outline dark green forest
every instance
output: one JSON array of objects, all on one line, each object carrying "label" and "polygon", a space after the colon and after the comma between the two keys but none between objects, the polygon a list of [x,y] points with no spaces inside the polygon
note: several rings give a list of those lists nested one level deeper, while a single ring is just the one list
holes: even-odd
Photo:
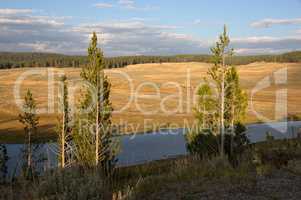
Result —
[{"label": "dark green forest", "polygon": [[[0,52],[0,69],[31,67],[81,67],[86,65],[88,61],[86,56],[72,56],[60,54],[48,53],[22,53]],[[209,55],[175,55],[173,56],[131,56],[113,57],[109,57],[105,58],[105,62],[106,68],[120,68],[129,65],[149,63],[153,63],[184,62],[204,62],[208,63],[212,62],[212,57]],[[231,63],[235,65],[240,65],[249,64],[253,62],[259,62],[263,61],[268,62],[301,62],[301,51],[296,51],[294,52],[287,53],[276,55],[268,55],[246,56],[234,56],[231,58]]]}]

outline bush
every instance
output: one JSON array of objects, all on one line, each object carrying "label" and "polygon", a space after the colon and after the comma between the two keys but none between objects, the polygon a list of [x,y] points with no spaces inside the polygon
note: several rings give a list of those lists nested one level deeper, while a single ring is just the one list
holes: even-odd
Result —
[{"label": "bush", "polygon": [[[208,157],[206,158],[211,158],[216,156],[220,153],[221,139],[220,135],[215,135],[209,130],[204,130],[200,133],[194,132],[188,133],[186,137],[187,143],[187,149],[191,154],[198,155],[203,158]],[[230,134],[225,134],[224,141],[224,153],[228,156],[229,160],[233,166],[237,166],[240,159],[248,146],[249,141],[245,133],[246,129],[241,123],[235,124],[235,132],[234,136]]]},{"label": "bush", "polygon": [[0,195],[0,199],[35,199],[52,200],[53,199],[68,200],[95,199],[104,200],[112,198],[113,192],[112,188],[112,184],[103,177],[100,169],[84,169],[75,167],[68,169],[63,170],[57,169],[53,170],[46,173],[41,176],[37,177],[33,180],[29,180],[23,177],[18,177],[6,186],[10,186],[6,188],[0,188],[1,193],[1,189],[6,190]]},{"label": "bush", "polygon": [[274,140],[268,133],[267,136],[267,141],[259,144],[255,144],[254,158],[256,162],[257,166],[264,165],[268,165],[279,169],[280,168],[288,165],[289,161],[301,158],[301,144],[300,140],[293,139],[291,140]]},{"label": "bush", "polygon": [[211,131],[207,130],[200,133],[192,132],[188,134],[187,134],[186,138],[187,142],[187,147],[188,151],[192,154],[196,154],[204,158],[205,157],[213,157],[219,154],[219,141],[218,137],[214,135]]}]

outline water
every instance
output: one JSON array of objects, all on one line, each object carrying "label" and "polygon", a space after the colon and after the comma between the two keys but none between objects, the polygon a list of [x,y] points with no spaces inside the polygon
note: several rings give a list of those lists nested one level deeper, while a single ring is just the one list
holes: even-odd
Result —
[{"label": "water", "polygon": [[121,151],[118,157],[118,165],[132,165],[145,163],[151,161],[169,158],[175,157],[180,155],[184,155],[188,154],[186,147],[186,143],[184,133],[185,135],[185,129],[179,129],[171,132],[165,131],[161,131],[160,133],[156,132],[152,134],[142,135],[136,135],[135,137],[129,136],[123,136],[121,140]]},{"label": "water", "polygon": [[301,121],[297,121],[293,122],[278,122],[274,123],[256,124],[248,125],[247,127],[247,131],[246,133],[251,143],[255,143],[265,141],[266,137],[266,133],[269,132],[273,135],[275,139],[286,139],[293,138],[297,137],[297,133],[301,133]]},{"label": "water", "polygon": [[[125,166],[141,164],[156,160],[166,159],[188,154],[186,147],[185,134],[185,129],[176,129],[178,130],[155,132],[151,134],[131,136],[120,136],[120,152],[117,157],[119,166]],[[296,137],[296,135],[301,129],[301,121],[299,122],[291,122],[285,123],[285,122],[262,124],[255,124],[247,126],[248,129],[246,133],[252,144],[253,143],[260,142],[265,140],[267,131],[269,132],[277,139],[291,138]],[[20,151],[23,146],[22,144],[6,144],[7,149],[9,158],[10,158],[7,164],[10,174],[15,171],[19,171],[21,164]],[[42,168],[56,167],[57,165],[55,150],[55,144],[44,144],[40,151],[44,153],[49,160],[49,161],[43,163]]]}]

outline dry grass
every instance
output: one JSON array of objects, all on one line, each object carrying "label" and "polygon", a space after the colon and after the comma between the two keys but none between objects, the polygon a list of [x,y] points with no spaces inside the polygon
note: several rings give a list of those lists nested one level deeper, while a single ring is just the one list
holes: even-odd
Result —
[{"label": "dry grass", "polygon": [[[219,158],[202,159],[192,156],[170,160],[158,161],[139,166],[135,166],[116,169],[114,176],[106,183],[100,173],[100,170],[71,168],[62,171],[58,170],[51,171],[39,177],[33,182],[24,180],[21,176],[13,182],[6,185],[0,185],[0,199],[110,199],[132,199],[160,200],[175,199],[235,199],[300,199],[301,195],[300,189],[301,179],[299,171],[301,166],[299,160],[295,159],[287,166],[282,166],[281,169],[270,168],[269,174],[265,175],[259,174],[254,164],[248,160],[241,160],[240,164],[237,168],[233,168],[227,160]],[[112,194],[120,194],[120,198],[112,198]]]},{"label": "dry grass", "polygon": [[[117,72],[124,72],[131,78],[135,91],[141,83],[148,81],[153,83],[160,88],[161,98],[138,98],[138,102],[141,108],[148,112],[159,111],[151,115],[146,115],[140,112],[135,105],[135,102],[130,103],[129,107],[121,113],[117,113],[113,115],[113,122],[122,125],[131,125],[123,132],[138,132],[147,129],[152,129],[151,125],[160,126],[164,125],[166,126],[175,123],[180,127],[184,125],[185,121],[193,123],[193,115],[191,111],[192,94],[189,98],[189,91],[192,92],[207,74],[210,64],[202,63],[166,63],[162,64],[149,64],[130,66],[120,69],[112,69],[106,71],[112,84],[112,101],[114,109],[118,110],[127,104],[131,92],[128,81],[121,77]],[[256,94],[253,102],[255,110],[270,119],[274,119],[275,111],[275,94],[278,89],[288,88],[288,112],[294,114],[301,114],[301,108],[300,104],[301,100],[301,64],[265,63],[255,63],[248,65],[238,66],[241,82],[243,87],[250,96],[251,91],[261,79],[272,74],[279,69],[287,66],[288,72],[288,85],[272,86]],[[22,127],[18,120],[19,109],[16,105],[13,90],[14,84],[17,78],[24,72],[29,69],[0,70],[0,138],[14,138],[22,133]],[[23,83],[21,89],[23,95],[27,88],[30,88],[37,100],[39,108],[47,108],[47,76],[34,75],[27,78]],[[167,114],[159,109],[161,100],[168,95],[177,94],[178,89],[173,86],[167,86],[163,84],[167,82],[178,82],[183,93],[183,112],[178,112],[175,114]],[[53,133],[53,128],[56,122],[57,114],[41,115],[40,126],[41,137]],[[48,68],[56,72],[63,71],[68,77],[70,84],[74,81],[78,83],[80,70],[79,68]],[[169,110],[173,110],[179,103],[178,99],[169,98],[164,104]],[[156,90],[150,86],[145,86],[139,91],[139,95],[146,94],[155,94]],[[256,116],[253,111],[249,110],[247,120],[247,122],[252,122],[261,121]],[[191,86],[187,82],[187,74],[190,71],[191,78]],[[55,85],[55,94],[57,94],[57,82]],[[274,78],[270,79],[274,82]]]}]

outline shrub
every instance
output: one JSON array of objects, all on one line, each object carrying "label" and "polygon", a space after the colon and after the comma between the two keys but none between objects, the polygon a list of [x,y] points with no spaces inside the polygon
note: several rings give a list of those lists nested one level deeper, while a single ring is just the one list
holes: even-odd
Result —
[{"label": "shrub", "polygon": [[262,143],[258,144],[255,145],[254,156],[257,166],[264,165],[269,165],[278,169],[284,166],[288,166],[289,161],[296,159],[301,158],[301,144],[300,140],[293,139],[291,140],[285,139],[287,140],[274,140],[274,139],[271,135],[267,134],[267,141]]},{"label": "shrub", "polygon": [[216,156],[219,152],[219,142],[218,137],[214,135],[211,131],[207,130],[204,131],[200,133],[192,132],[188,134],[187,134],[186,138],[187,142],[187,147],[188,151],[192,154],[196,154],[204,158],[205,157],[211,157]]},{"label": "shrub", "polygon": [[[186,137],[187,143],[187,149],[191,154],[198,155],[203,158],[210,158],[214,157],[218,155],[220,151],[221,138],[220,135],[215,135],[209,130],[203,130],[201,133],[195,132],[188,133]],[[235,124],[235,132],[234,136],[230,134],[226,134],[224,138],[224,152],[228,157],[230,162],[233,166],[237,166],[240,159],[248,146],[249,141],[245,133],[246,129],[241,123]]]}]

